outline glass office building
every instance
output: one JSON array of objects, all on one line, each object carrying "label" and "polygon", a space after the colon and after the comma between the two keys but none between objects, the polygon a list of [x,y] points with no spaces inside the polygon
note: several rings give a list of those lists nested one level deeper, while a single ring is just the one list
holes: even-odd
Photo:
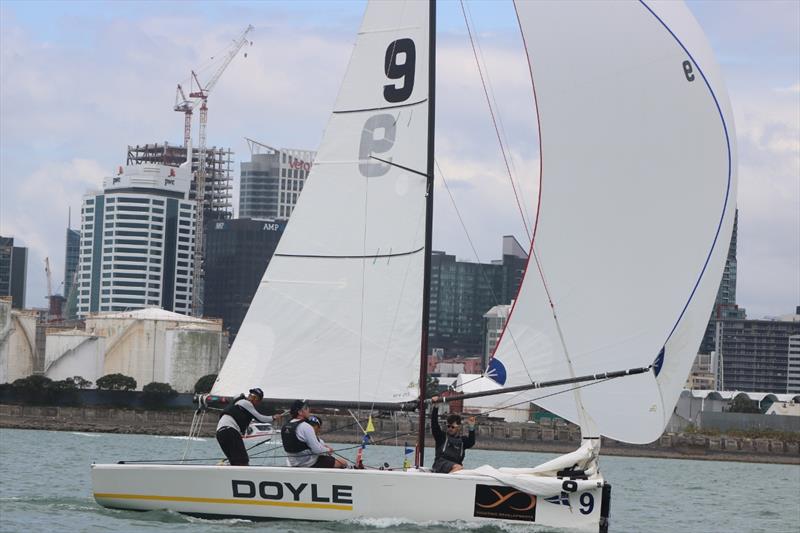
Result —
[{"label": "glass office building", "polygon": [[82,317],[95,312],[124,311],[152,306],[189,315],[192,308],[192,286],[196,212],[196,203],[187,199],[191,180],[188,170],[161,165],[148,164],[121,167],[117,176],[104,179],[104,193],[85,195],[81,212],[81,228],[78,305],[78,315]]}]

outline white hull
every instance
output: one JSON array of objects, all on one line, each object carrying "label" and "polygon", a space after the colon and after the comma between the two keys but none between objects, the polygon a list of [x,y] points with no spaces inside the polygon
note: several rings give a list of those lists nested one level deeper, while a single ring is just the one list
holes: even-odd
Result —
[{"label": "white hull", "polygon": [[276,467],[235,467],[229,466],[92,464],[93,493],[97,502],[105,507],[134,510],[153,510],[166,509],[186,514],[217,517],[238,517],[252,519],[292,519],[330,521],[384,518],[397,518],[412,521],[526,522],[596,532],[600,530],[602,493],[602,478],[596,488],[547,498],[532,496],[485,476],[452,474],[448,475],[411,471],[341,470]]}]

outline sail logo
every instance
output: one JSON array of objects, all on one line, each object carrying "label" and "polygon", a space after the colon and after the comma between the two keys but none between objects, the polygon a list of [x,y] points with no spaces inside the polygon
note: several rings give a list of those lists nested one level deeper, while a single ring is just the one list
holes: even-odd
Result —
[{"label": "sail logo", "polygon": [[236,498],[251,499],[259,498],[265,500],[288,502],[327,503],[353,505],[352,486],[346,485],[332,485],[328,487],[322,487],[315,483],[303,483],[295,484],[287,482],[268,481],[256,482],[245,480],[234,480],[232,482],[232,496]]},{"label": "sail logo", "polygon": [[535,522],[537,497],[508,486],[498,486],[477,484],[475,491],[474,509],[473,516],[478,517]]}]

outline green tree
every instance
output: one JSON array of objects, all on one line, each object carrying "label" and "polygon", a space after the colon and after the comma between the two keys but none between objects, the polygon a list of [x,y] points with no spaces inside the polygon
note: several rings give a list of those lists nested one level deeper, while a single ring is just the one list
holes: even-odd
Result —
[{"label": "green tree", "polygon": [[143,387],[141,399],[143,405],[150,408],[163,406],[166,401],[177,395],[177,391],[174,390],[169,383],[151,382]]},{"label": "green tree", "polygon": [[68,381],[72,381],[78,389],[88,389],[92,387],[92,381],[86,379],[81,376],[74,376],[65,380]]},{"label": "green tree", "polygon": [[217,378],[217,374],[209,374],[199,378],[194,387],[194,392],[197,394],[203,394],[208,393],[212,390],[213,385]]},{"label": "green tree", "polygon": [[440,394],[440,390],[439,381],[436,377],[430,375],[426,375],[426,391],[425,398],[431,398],[432,396]]},{"label": "green tree", "polygon": [[760,413],[758,402],[751,400],[743,394],[736,396],[730,404],[729,412],[738,413]]},{"label": "green tree", "polygon": [[121,390],[125,391],[130,390],[136,390],[137,384],[134,378],[118,373],[113,374],[109,374],[97,379],[96,385],[99,390]]},{"label": "green tree", "polygon": [[50,390],[59,391],[72,391],[77,390],[77,386],[71,377],[66,379],[58,381],[53,381],[49,386]]},{"label": "green tree", "polygon": [[33,404],[46,404],[50,403],[51,389],[52,379],[39,375],[32,375],[27,377],[18,379],[13,382],[11,386],[14,394],[18,400]]}]

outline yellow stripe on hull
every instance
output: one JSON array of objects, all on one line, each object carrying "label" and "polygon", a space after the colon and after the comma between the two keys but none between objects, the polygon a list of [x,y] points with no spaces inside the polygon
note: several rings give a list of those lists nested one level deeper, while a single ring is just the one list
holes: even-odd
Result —
[{"label": "yellow stripe on hull", "polygon": [[159,501],[225,504],[253,505],[317,509],[322,509],[348,511],[352,511],[353,505],[348,505],[321,503],[287,502],[242,499],[212,498],[175,496],[148,495],[103,493],[94,493],[95,499],[100,500],[117,499]]}]

